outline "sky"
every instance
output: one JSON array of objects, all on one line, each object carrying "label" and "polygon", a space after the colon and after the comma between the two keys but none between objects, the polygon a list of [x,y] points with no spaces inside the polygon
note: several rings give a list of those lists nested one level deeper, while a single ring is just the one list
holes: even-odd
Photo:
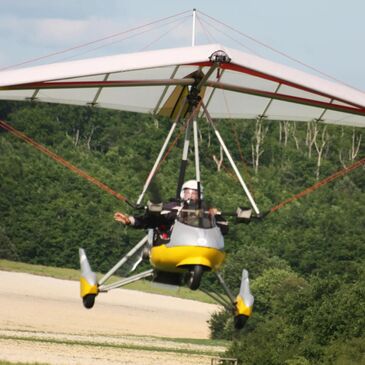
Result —
[{"label": "sky", "polygon": [[[36,59],[38,63],[24,63],[22,67],[44,63],[161,48],[191,45],[192,9],[197,8],[196,37],[196,44],[219,42],[224,45],[256,54],[303,70],[303,65],[295,63],[279,54],[252,41],[252,38],[343,82],[365,92],[365,46],[365,23],[363,19],[365,12],[365,1],[361,0],[274,0],[183,0],[136,0],[132,1],[116,0],[0,0],[0,69]],[[77,48],[67,52],[59,53],[60,51],[112,35],[119,34],[102,42],[91,43],[89,47]],[[140,26],[154,22],[149,28]],[[47,58],[42,57],[53,53],[58,54]],[[167,18],[162,22],[156,22],[162,18]],[[132,32],[126,31],[139,27]],[[229,29],[225,24],[237,31]]]}]

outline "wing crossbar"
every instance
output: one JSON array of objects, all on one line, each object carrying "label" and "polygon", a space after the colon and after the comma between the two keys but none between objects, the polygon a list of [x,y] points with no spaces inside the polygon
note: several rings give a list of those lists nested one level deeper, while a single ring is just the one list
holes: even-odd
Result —
[{"label": "wing crossbar", "polygon": [[115,80],[107,81],[109,80],[95,81],[61,81],[39,82],[31,83],[0,87],[0,90],[18,90],[41,89],[62,89],[85,88],[94,88],[117,87],[159,86],[163,86],[178,85],[185,86],[192,85],[196,80],[192,78],[185,78],[183,79],[163,79],[141,80]]}]

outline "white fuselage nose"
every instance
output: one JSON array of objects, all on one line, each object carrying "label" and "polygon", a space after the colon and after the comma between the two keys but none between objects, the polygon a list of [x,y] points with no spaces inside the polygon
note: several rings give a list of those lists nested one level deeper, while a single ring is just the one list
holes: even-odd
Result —
[{"label": "white fuselage nose", "polygon": [[224,249],[224,239],[219,228],[217,226],[208,229],[189,226],[178,221],[176,221],[171,236],[170,241],[167,245],[168,247],[181,246],[195,246],[215,248],[215,249],[222,250]]}]

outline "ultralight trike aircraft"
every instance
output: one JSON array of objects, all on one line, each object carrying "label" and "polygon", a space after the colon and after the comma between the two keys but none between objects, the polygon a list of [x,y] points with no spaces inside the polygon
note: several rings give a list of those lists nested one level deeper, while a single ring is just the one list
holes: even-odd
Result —
[{"label": "ultralight trike aircraft", "polygon": [[[227,302],[219,293],[207,293],[224,306],[230,308],[234,314],[234,321],[236,329],[241,329],[251,313],[254,299],[250,291],[247,270],[243,270],[240,290],[237,296],[233,295],[219,272],[225,256],[224,251],[224,238],[214,216],[204,207],[200,172],[198,127],[197,114],[201,106],[215,131],[219,141],[234,169],[256,213],[255,217],[259,218],[260,214],[255,202],[240,174],[221,136],[203,103],[201,93],[203,74],[199,71],[188,76],[197,78],[194,84],[185,89],[180,87],[178,98],[174,102],[174,107],[179,109],[174,122],[151,171],[135,206],[138,209],[160,163],[175,128],[183,113],[186,118],[186,127],[184,144],[176,192],[176,201],[181,203],[184,186],[185,175],[188,159],[191,129],[193,129],[193,137],[195,169],[196,179],[194,188],[197,192],[198,199],[194,209],[180,205],[167,242],[160,244],[156,244],[156,237],[159,233],[153,228],[148,229],[148,234],[128,253],[98,282],[90,267],[84,250],[80,248],[80,259],[82,275],[81,280],[81,294],[85,308],[92,308],[99,292],[103,292],[120,287],[143,278],[152,277],[155,282],[179,285],[186,283],[190,289],[195,290],[199,288],[202,275],[207,271],[214,272],[231,302]],[[144,259],[149,259],[152,269],[123,279],[118,282],[108,285],[104,283],[124,264],[134,257],[138,257],[131,271]],[[144,208],[149,215],[159,215],[164,213],[163,203],[153,203],[149,201]],[[245,209],[238,207],[235,215],[238,220],[250,221],[253,209]],[[219,51],[211,56],[217,63],[225,62],[228,58],[224,52]]]},{"label": "ultralight trike aircraft", "polygon": [[[262,216],[239,171],[215,123],[214,118],[264,119],[275,120],[310,121],[365,127],[365,94],[348,86],[218,44],[196,45],[194,39],[191,47],[156,50],[50,64],[0,72],[0,99],[72,104],[146,113],[168,117],[173,121],[170,129],[136,203],[131,206],[144,209],[148,214],[160,215],[163,209],[161,204],[144,202],[144,197],[157,171],[177,126],[185,122],[185,134],[179,174],[176,186],[176,200],[178,200],[187,168],[190,139],[193,140],[195,175],[200,203],[197,208],[191,211],[182,207],[174,223],[168,242],[156,245],[154,239],[154,230],[150,228],[146,234],[99,282],[91,268],[84,250],[80,248],[81,278],[81,297],[86,308],[92,308],[97,295],[141,279],[149,277],[156,281],[181,285],[187,284],[193,290],[199,288],[202,273],[212,271],[230,300],[218,293],[209,293],[221,304],[231,309],[234,316],[236,328],[242,328],[247,318],[251,316],[254,299],[250,292],[247,270],[243,270],[240,290],[235,296],[226,285],[220,271],[224,258],[224,240],[215,218],[207,212],[201,197],[201,182],[199,152],[198,123],[203,116],[212,127],[219,143],[234,171],[250,205],[250,209],[237,208],[236,217],[243,220]],[[121,267],[132,260],[133,270],[143,258],[149,260],[151,269],[108,284],[108,279]],[[192,219],[183,220],[187,213]]]}]

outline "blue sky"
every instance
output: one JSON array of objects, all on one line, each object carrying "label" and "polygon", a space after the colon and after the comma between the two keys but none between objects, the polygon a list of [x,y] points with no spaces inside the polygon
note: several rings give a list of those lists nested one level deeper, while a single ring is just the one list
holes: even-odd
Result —
[{"label": "blue sky", "polygon": [[[165,17],[195,8],[202,13],[198,13],[197,32],[197,44],[207,43],[214,41],[245,51],[250,50],[262,56],[300,68],[287,60],[261,47],[239,34],[233,32],[203,16],[204,13],[260,41],[355,87],[365,91],[364,47],[365,35],[365,23],[363,19],[365,12],[365,0],[305,0],[245,0],[241,1],[227,0],[190,0],[178,1],[156,0],[152,1],[142,0],[127,1],[119,0],[31,0],[0,0],[0,68],[8,66],[110,35]],[[187,13],[178,17],[167,20],[165,25],[130,39],[112,38],[114,43],[90,52],[81,51],[66,53],[42,62],[52,62],[75,57],[82,58],[115,53],[136,51],[146,49],[191,45],[191,14]],[[229,34],[234,41],[221,33]]]}]

